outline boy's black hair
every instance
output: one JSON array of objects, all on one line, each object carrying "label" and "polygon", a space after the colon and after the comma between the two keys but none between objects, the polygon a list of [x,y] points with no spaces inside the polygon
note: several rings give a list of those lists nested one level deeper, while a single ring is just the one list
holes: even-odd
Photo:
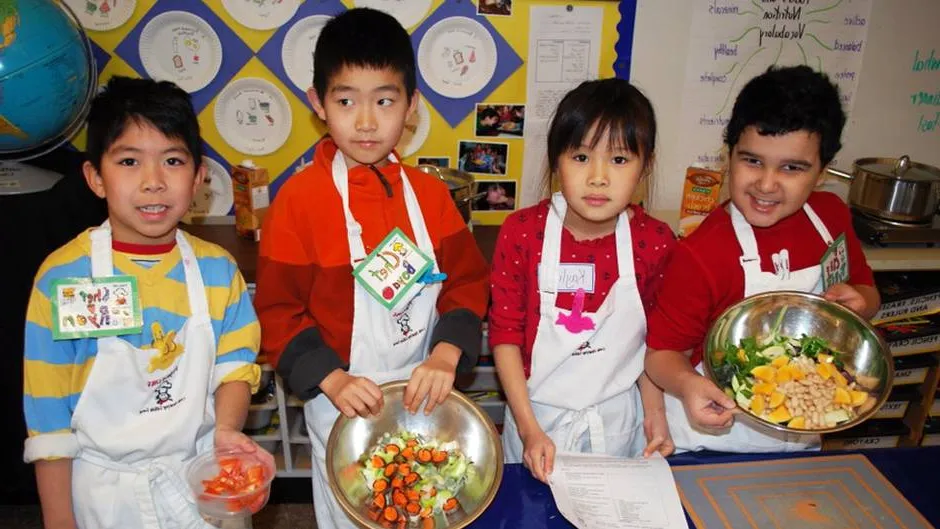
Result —
[{"label": "boy's black hair", "polygon": [[496,110],[491,107],[485,107],[481,112],[480,117],[481,121],[482,119],[495,118],[493,117],[499,118],[499,114]]},{"label": "boy's black hair", "polygon": [[394,17],[384,12],[368,8],[353,8],[334,17],[325,25],[318,38],[313,58],[314,68],[313,86],[319,98],[324,99],[331,78],[347,66],[374,69],[390,69],[402,74],[409,103],[416,88],[416,69],[414,53],[409,34]]},{"label": "boy's black hair", "polygon": [[820,158],[823,166],[831,162],[841,147],[841,135],[846,119],[841,103],[838,87],[831,82],[826,74],[817,72],[806,66],[784,67],[780,68],[771,66],[766,72],[750,80],[742,89],[735,102],[729,122],[726,128],[724,139],[730,153],[738,142],[741,134],[748,126],[755,126],[759,134],[776,136],[802,130],[817,134],[820,138]]},{"label": "boy's black hair", "polygon": [[197,168],[202,164],[202,147],[198,121],[189,94],[171,82],[115,76],[111,78],[92,101],[88,117],[86,156],[96,170],[100,170],[103,155],[124,132],[129,123],[153,126],[168,138],[179,139],[185,144]]},{"label": "boy's black hair", "polygon": [[[649,169],[655,149],[656,125],[654,110],[648,98],[626,80],[612,78],[584,82],[564,96],[554,113],[548,133],[547,150],[549,166],[549,178],[556,173],[561,155],[571,150],[579,148],[582,143],[595,147],[603,134],[609,130],[608,140],[612,148],[625,148],[643,158],[645,169]],[[597,126],[591,139],[586,137],[596,123]]]}]

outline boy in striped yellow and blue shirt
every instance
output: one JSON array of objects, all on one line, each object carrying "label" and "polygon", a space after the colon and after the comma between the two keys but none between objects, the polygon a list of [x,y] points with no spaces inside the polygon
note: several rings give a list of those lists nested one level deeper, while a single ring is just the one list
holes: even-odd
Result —
[{"label": "boy in striped yellow and blue shirt", "polygon": [[[114,77],[93,102],[88,119],[87,161],[83,168],[89,187],[108,202],[109,220],[101,227],[87,230],[49,256],[38,271],[29,303],[25,333],[24,410],[29,433],[23,459],[35,463],[45,527],[73,528],[141,527],[155,520],[162,527],[199,527],[202,521],[181,478],[185,462],[210,447],[251,452],[273,469],[273,458],[241,432],[253,392],[257,391],[261,370],[255,361],[260,341],[259,325],[242,277],[232,257],[220,247],[176,230],[205,174],[199,127],[188,95],[172,83]],[[142,331],[114,337],[58,339],[54,336],[54,280],[100,277],[110,261],[113,275],[135,276],[142,315]],[[141,496],[141,482],[148,493]]]}]

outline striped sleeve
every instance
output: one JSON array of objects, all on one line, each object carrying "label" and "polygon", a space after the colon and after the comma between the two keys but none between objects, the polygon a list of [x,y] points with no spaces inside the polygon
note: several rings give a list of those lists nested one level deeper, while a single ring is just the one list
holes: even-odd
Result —
[{"label": "striped sleeve", "polygon": [[57,278],[88,275],[90,265],[86,256],[81,255],[76,244],[69,244],[50,256],[39,270],[28,303],[24,342],[24,389],[23,404],[28,433],[23,459],[28,462],[44,459],[70,458],[76,456],[78,449],[77,440],[71,430],[72,415],[94,360],[94,355],[88,353],[95,347],[92,340],[53,340],[52,332],[53,324],[50,297],[52,281]]},{"label": "striped sleeve", "polygon": [[221,248],[201,240],[196,244],[207,246],[203,251],[211,255],[199,256],[200,268],[206,285],[215,334],[217,338],[215,365],[211,389],[213,393],[221,384],[238,381],[243,381],[249,384],[253,393],[259,389],[261,370],[256,360],[260,345],[260,326],[243,278],[233,258]]}]

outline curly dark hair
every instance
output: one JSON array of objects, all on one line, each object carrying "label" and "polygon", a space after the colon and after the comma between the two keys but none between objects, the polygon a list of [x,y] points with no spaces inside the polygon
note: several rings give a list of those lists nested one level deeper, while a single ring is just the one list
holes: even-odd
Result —
[{"label": "curly dark hair", "polygon": [[759,134],[776,136],[802,130],[818,134],[820,139],[820,158],[823,165],[830,163],[841,148],[841,134],[846,121],[846,116],[842,108],[838,87],[830,81],[826,74],[817,72],[806,66],[782,67],[771,66],[766,72],[750,80],[742,89],[735,102],[730,119],[725,131],[724,140],[730,152],[734,149],[743,131],[750,126],[755,126]]}]

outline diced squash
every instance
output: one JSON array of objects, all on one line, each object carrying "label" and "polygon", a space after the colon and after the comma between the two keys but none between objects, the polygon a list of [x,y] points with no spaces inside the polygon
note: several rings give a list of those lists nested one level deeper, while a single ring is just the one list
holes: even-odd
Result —
[{"label": "diced squash", "polygon": [[781,423],[789,421],[792,417],[789,411],[784,404],[775,409],[768,415],[767,419],[775,423]]},{"label": "diced squash", "polygon": [[779,368],[785,366],[789,363],[789,357],[785,355],[779,356],[772,361],[771,364],[774,367]]},{"label": "diced squash", "polygon": [[833,402],[837,404],[850,404],[852,401],[851,397],[848,391],[841,387],[837,387],[834,394]]},{"label": "diced squash", "polygon": [[821,363],[830,364],[833,362],[833,357],[830,355],[822,353],[821,353],[816,356],[817,363]]},{"label": "diced squash", "polygon": [[832,368],[832,377],[838,387],[843,388],[847,386],[848,382],[844,375],[836,368]]},{"label": "diced squash", "polygon": [[795,365],[793,366],[789,366],[790,375],[793,381],[797,381],[801,380],[805,378],[805,374],[801,368]]},{"label": "diced squash", "polygon": [[863,391],[854,391],[854,390],[850,392],[851,402],[851,406],[856,407],[861,406],[866,400],[868,396],[868,393]]},{"label": "diced squash", "polygon": [[774,382],[776,378],[776,371],[774,367],[767,365],[757,366],[751,370],[751,374],[756,377],[756,378],[765,382]]},{"label": "diced squash", "polygon": [[792,418],[787,425],[788,427],[796,429],[801,429],[805,428],[805,417],[801,416],[797,416]]},{"label": "diced squash", "polygon": [[792,371],[799,368],[793,368],[789,365],[785,365],[777,368],[776,379],[777,383],[783,384],[792,380]]},{"label": "diced squash", "polygon": [[743,349],[738,349],[737,354],[737,358],[742,362],[747,362],[747,358],[746,353]]},{"label": "diced squash", "polygon": [[755,394],[766,395],[771,395],[776,389],[777,385],[772,382],[758,382],[751,388]]},{"label": "diced squash", "polygon": [[780,392],[775,391],[770,395],[768,405],[772,408],[776,408],[780,406],[784,402],[786,398],[784,394]]},{"label": "diced squash", "polygon": [[758,395],[754,395],[750,403],[750,408],[755,414],[760,415],[762,414],[766,407],[766,402],[763,396]]},{"label": "diced squash", "polygon": [[829,364],[825,363],[821,363],[816,365],[816,371],[823,380],[827,380],[832,377],[832,372]]}]

